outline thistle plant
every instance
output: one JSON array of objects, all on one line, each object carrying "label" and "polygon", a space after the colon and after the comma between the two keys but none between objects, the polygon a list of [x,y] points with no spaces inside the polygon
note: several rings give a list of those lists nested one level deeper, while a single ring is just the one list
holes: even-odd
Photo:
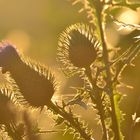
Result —
[{"label": "thistle plant", "polygon": [[[15,90],[16,94],[20,93],[23,97],[22,103],[23,103],[25,99],[25,105],[27,102],[30,106],[40,108],[42,109],[45,105],[46,106],[55,114],[53,115],[58,114],[63,117],[58,117],[56,121],[57,122],[61,119],[62,122],[65,122],[67,129],[74,128],[75,136],[77,135],[82,137],[88,140],[92,139],[91,136],[90,131],[88,134],[88,129],[84,126],[84,122],[81,122],[79,118],[74,115],[71,111],[71,109],[70,108],[68,112],[65,108],[65,104],[64,101],[62,107],[55,104],[51,101],[51,98],[55,92],[56,88],[56,82],[55,82],[53,74],[50,73],[46,68],[41,65],[33,63],[32,61],[26,60],[21,59],[21,58],[18,52],[14,46],[8,43],[2,43],[1,52],[2,61],[1,62],[2,72],[4,73],[9,70],[11,76],[10,80],[9,81],[14,88],[14,92]],[[29,83],[25,83],[26,79],[28,81],[32,79],[31,86]],[[3,58],[7,58],[8,55],[9,59],[5,59]],[[30,87],[37,87],[37,89],[33,88]],[[14,63],[11,65],[10,61]],[[24,76],[23,73],[20,73],[21,71],[24,72]],[[9,77],[9,76],[10,75],[6,76]],[[11,80],[12,77],[13,80]],[[5,66],[6,63],[6,68]],[[17,86],[14,85],[16,84]]]},{"label": "thistle plant", "polygon": [[[130,2],[126,0],[74,0],[70,0],[73,5],[80,4],[82,8],[78,11],[87,13],[87,23],[77,23],[69,26],[61,33],[58,39],[57,61],[61,69],[68,78],[75,76],[80,77],[84,84],[80,87],[73,87],[76,89],[76,93],[72,100],[68,101],[64,99],[59,103],[52,101],[52,98],[58,90],[58,84],[56,76],[50,69],[43,65],[33,61],[20,54],[16,47],[10,43],[4,42],[1,43],[0,52],[0,66],[3,74],[5,74],[10,84],[13,88],[13,94],[8,95],[4,91],[0,96],[0,104],[3,103],[3,96],[4,98],[4,104],[7,104],[7,100],[12,100],[12,95],[16,96],[16,102],[26,108],[30,107],[34,108],[50,110],[55,119],[55,125],[65,125],[64,134],[69,131],[75,139],[94,140],[94,127],[90,130],[87,120],[83,120],[76,114],[74,112],[72,107],[78,104],[82,107],[89,108],[89,103],[94,113],[95,109],[97,114],[97,119],[102,129],[102,140],[124,140],[126,139],[133,140],[133,130],[140,119],[135,111],[132,115],[132,127],[128,137],[122,130],[122,124],[125,123],[125,111],[121,111],[120,107],[120,103],[126,93],[121,93],[117,86],[124,86],[120,79],[125,68],[132,65],[133,61],[138,55],[140,51],[140,45],[139,36],[133,36],[132,40],[135,39],[135,43],[128,45],[126,50],[122,49],[121,53],[116,49],[110,49],[107,41],[106,30],[106,25],[109,19],[121,29],[127,29],[140,30],[140,25],[128,24],[118,20],[113,14],[114,9],[126,7],[135,10],[140,7],[140,3],[136,2]],[[24,117],[24,123],[26,126],[27,134],[29,139],[40,139],[32,134],[32,126],[28,117],[25,112]],[[0,116],[0,123],[6,126],[8,134],[18,134],[17,131],[12,132],[11,123],[13,121],[10,115],[7,121],[3,116]],[[22,135],[8,135],[14,139],[22,139],[25,135],[20,133]],[[1,113],[5,111],[0,108]],[[10,114],[10,109],[6,111]],[[139,104],[135,107],[138,108]]]}]

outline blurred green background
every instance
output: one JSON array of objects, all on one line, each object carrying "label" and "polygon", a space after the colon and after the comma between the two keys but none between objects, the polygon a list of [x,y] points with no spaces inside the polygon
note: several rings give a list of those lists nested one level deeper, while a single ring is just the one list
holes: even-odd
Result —
[{"label": "blurred green background", "polygon": [[[65,0],[0,0],[0,40],[7,40],[15,44],[17,48],[27,56],[31,58],[47,65],[53,69],[59,74],[58,78],[61,83],[62,81],[62,88],[67,94],[71,94],[71,90],[68,89],[69,85],[76,86],[79,79],[75,77],[69,80],[65,79],[63,74],[58,70],[58,66],[56,62],[56,55],[58,38],[60,33],[68,26],[75,23],[80,22],[87,22],[86,14],[82,13],[83,14],[78,14],[79,6],[72,6],[71,3]],[[130,128],[130,124],[131,116],[134,111],[140,95],[140,87],[139,89],[140,81],[140,57],[138,57],[135,62],[136,66],[135,68],[129,68],[124,71],[122,80],[126,83],[134,87],[134,89],[121,88],[122,92],[127,94],[127,98],[126,96],[121,104],[122,111],[126,112],[126,118],[127,122],[123,126],[123,130],[128,136],[128,129]],[[139,31],[129,30],[117,31],[118,27],[111,22],[106,24],[106,34],[108,38],[108,46],[112,48],[113,47],[120,47],[124,50],[132,44],[133,44],[134,40],[132,37],[139,34]],[[119,18],[118,19],[127,23],[139,24],[140,20],[140,10],[134,11],[126,8],[122,9],[118,8],[114,15]],[[75,111],[82,115],[82,117],[87,119],[89,123],[91,128],[93,128],[94,135],[97,140],[101,139],[101,131],[100,127],[96,123],[95,116],[95,112],[91,113],[91,110],[86,110],[76,107]],[[35,118],[40,122],[40,124],[43,129],[53,129],[53,122],[49,118],[47,113],[42,112],[40,117],[37,113]],[[57,134],[43,134],[42,136],[44,140],[70,140],[73,138],[68,134],[63,137],[61,132]],[[140,140],[140,129],[136,129],[136,136],[135,140]],[[139,114],[140,114],[140,109],[138,110]],[[44,121],[46,117],[48,120]]]}]

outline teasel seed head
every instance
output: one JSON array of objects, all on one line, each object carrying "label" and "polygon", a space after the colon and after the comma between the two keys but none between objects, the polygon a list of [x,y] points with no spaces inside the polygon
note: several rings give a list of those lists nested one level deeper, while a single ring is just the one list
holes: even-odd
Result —
[{"label": "teasel seed head", "polygon": [[87,25],[81,24],[80,23],[72,25],[65,30],[60,36],[59,42],[58,43],[59,47],[58,48],[58,59],[57,57],[58,62],[62,65],[62,69],[64,69],[64,72],[71,73],[72,71],[76,71],[80,68],[89,68],[92,63],[98,58],[101,57],[102,51],[102,49],[99,42],[96,37],[94,31]]},{"label": "teasel seed head", "polygon": [[21,55],[13,45],[9,43],[2,43],[2,46],[0,52],[0,67],[2,67],[2,69],[3,73],[8,71],[9,72],[11,77],[15,82],[16,83],[13,82],[14,86],[16,84],[19,91],[23,96],[24,98],[31,106],[36,107],[41,107],[41,109],[44,105],[48,105],[50,102],[52,97],[56,91],[57,86],[54,75],[44,66],[31,60],[27,59]]}]

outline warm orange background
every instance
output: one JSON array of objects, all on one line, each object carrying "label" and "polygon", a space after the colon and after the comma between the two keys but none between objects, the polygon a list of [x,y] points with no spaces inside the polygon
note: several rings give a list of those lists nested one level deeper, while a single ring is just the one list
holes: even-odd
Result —
[{"label": "warm orange background", "polygon": [[[57,43],[59,35],[66,27],[72,24],[79,22],[87,22],[86,13],[79,14],[77,11],[79,10],[79,6],[72,6],[71,3],[65,0],[0,0],[0,40],[7,40],[11,42],[16,45],[19,50],[29,57],[40,62],[52,67],[52,69],[56,71],[58,78],[62,85],[61,91],[64,95],[66,94],[70,94],[74,91],[68,89],[70,85],[74,86],[78,86],[79,79],[75,77],[69,80],[65,79],[63,74],[58,70],[58,66],[56,62],[56,57]],[[136,67],[127,69],[125,71],[122,78],[125,83],[134,87],[134,89],[121,88],[122,92],[127,94],[127,95],[121,104],[122,109],[126,114],[127,121],[129,121],[137,103],[137,100],[140,95],[140,63],[140,55],[135,61]],[[118,27],[112,23],[110,21],[107,25],[106,34],[108,38],[108,46],[112,48],[113,47],[117,47],[119,44],[123,51],[133,43],[133,35],[140,35],[138,31],[129,30],[125,30],[117,31]],[[115,14],[118,19],[127,23],[140,24],[140,10],[136,11],[127,9],[119,9]],[[101,133],[101,129],[96,123],[95,116],[95,112],[89,109],[89,110],[80,109],[80,107],[76,107],[75,111],[82,115],[83,118],[86,118],[90,125],[93,130],[95,138],[100,139]],[[49,117],[48,113],[42,114],[45,112],[42,112],[40,117],[37,112],[35,117],[40,123],[40,125],[44,130],[57,129],[52,127],[53,123]],[[61,132],[57,134],[43,134],[42,136],[44,140],[70,140],[73,138],[68,134],[63,137]],[[127,133],[130,126],[130,123],[124,123],[124,132]],[[140,134],[136,133],[136,140],[140,139]],[[57,98],[57,94],[55,100],[59,100],[62,98]]]}]

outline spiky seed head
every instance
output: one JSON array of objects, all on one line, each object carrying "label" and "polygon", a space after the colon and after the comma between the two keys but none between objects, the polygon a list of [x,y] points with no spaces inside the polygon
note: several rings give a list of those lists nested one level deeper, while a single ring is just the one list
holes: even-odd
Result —
[{"label": "spiky seed head", "polygon": [[58,50],[58,61],[62,64],[65,69],[70,70],[77,68],[75,67],[81,68],[85,68],[90,67],[90,66],[97,58],[101,56],[101,51],[102,49],[99,42],[94,34],[94,31],[88,26],[83,24],[77,23],[79,24],[75,24],[67,28],[60,36],[59,42],[58,45],[59,45]]},{"label": "spiky seed head", "polygon": [[2,62],[6,62],[6,64],[1,63],[0,68],[1,66],[3,70],[4,68],[3,72],[9,71],[11,76],[14,80],[15,82],[12,83],[11,81],[10,81],[13,85],[17,84],[17,87],[27,102],[31,105],[35,107],[41,107],[41,108],[49,103],[56,90],[56,84],[54,76],[47,68],[42,65],[41,65],[30,60],[25,61],[27,60],[22,55],[18,53],[17,49],[12,45],[8,43],[1,43],[4,45],[1,47],[0,58],[0,62],[2,59]]}]

